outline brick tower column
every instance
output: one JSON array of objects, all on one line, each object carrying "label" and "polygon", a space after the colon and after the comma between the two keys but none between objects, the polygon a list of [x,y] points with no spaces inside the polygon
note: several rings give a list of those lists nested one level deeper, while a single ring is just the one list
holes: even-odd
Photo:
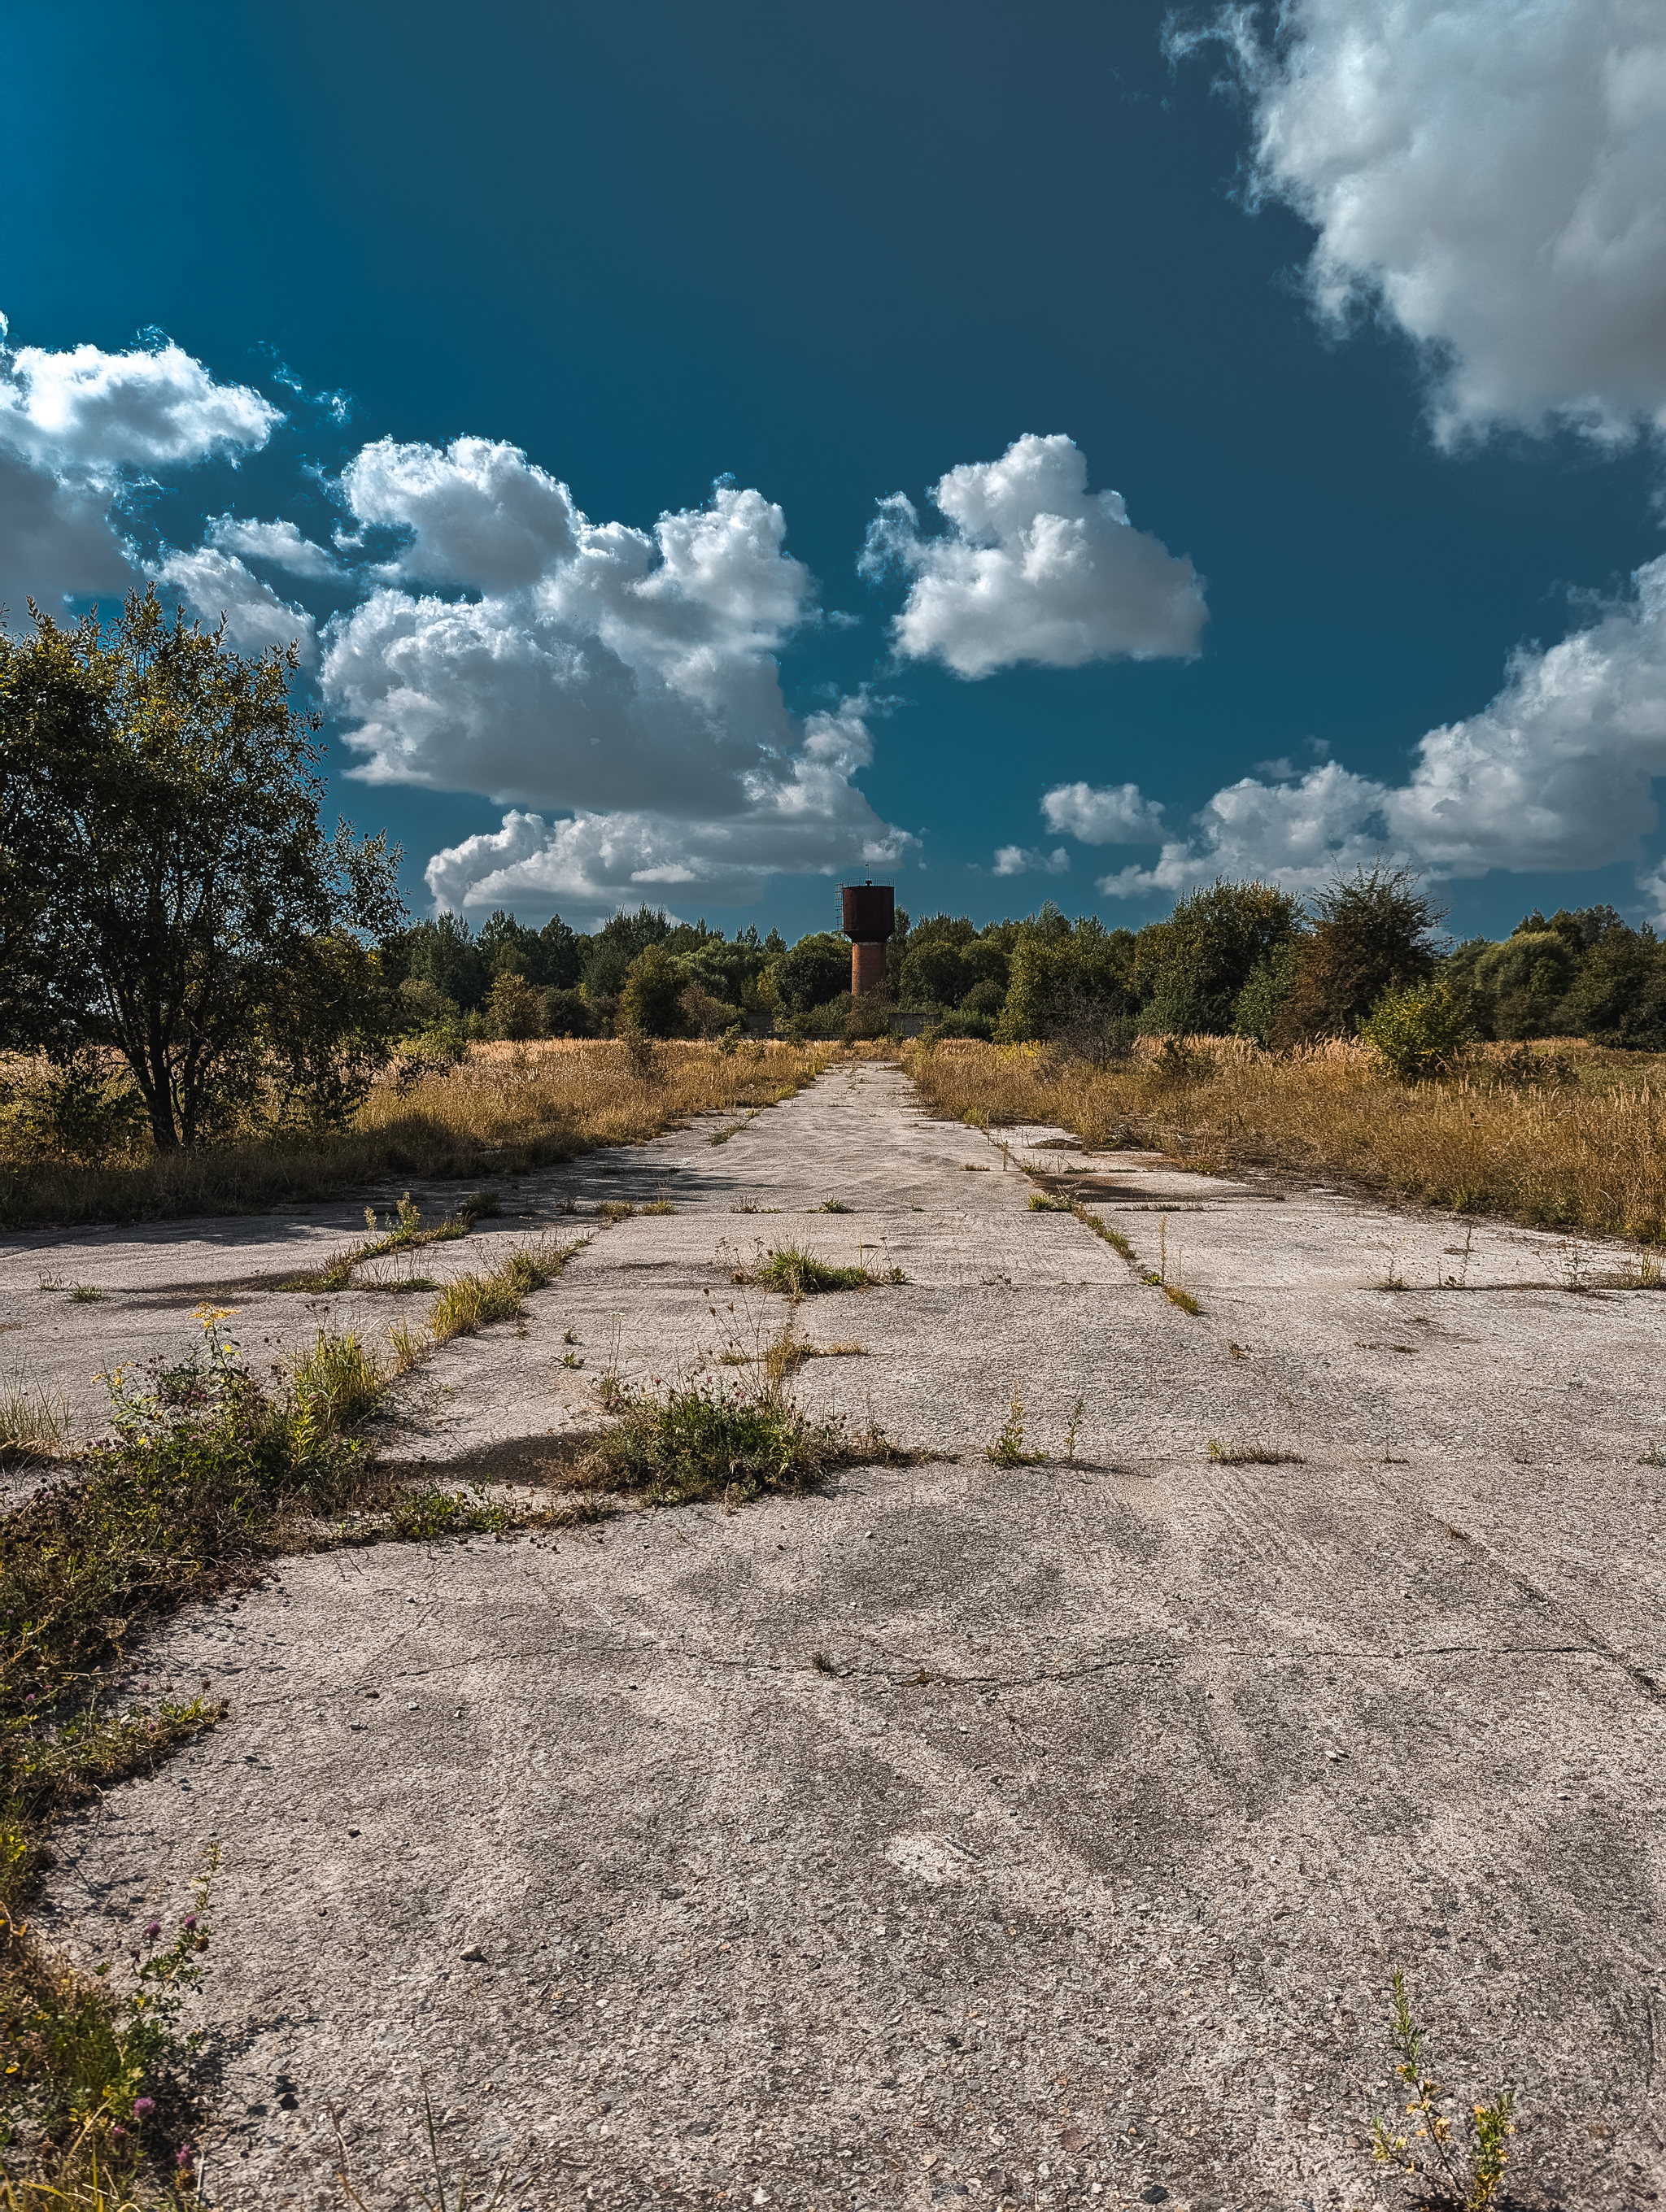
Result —
[{"label": "brick tower column", "polygon": [[858,941],[852,944],[851,990],[853,996],[859,997],[879,991],[885,984],[886,974],[886,947],[884,941]]}]

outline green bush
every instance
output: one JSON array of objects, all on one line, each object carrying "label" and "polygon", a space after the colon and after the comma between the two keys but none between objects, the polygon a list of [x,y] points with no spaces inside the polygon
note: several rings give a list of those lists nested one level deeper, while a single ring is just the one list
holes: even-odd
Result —
[{"label": "green bush", "polygon": [[1474,1032],[1465,1006],[1447,984],[1438,981],[1387,994],[1359,1026],[1359,1036],[1375,1050],[1387,1068],[1402,1081],[1412,1082],[1441,1073],[1460,1049],[1472,1040]]}]

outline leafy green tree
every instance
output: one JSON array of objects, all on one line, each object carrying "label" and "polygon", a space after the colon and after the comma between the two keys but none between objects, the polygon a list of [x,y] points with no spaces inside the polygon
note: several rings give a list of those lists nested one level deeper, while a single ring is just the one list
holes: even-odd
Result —
[{"label": "leafy green tree", "polygon": [[407,1020],[400,1000],[382,981],[376,957],[353,937],[337,933],[304,939],[271,978],[262,1024],[262,1069],[271,1090],[270,1118],[279,1126],[321,1133],[344,1130],[365,1101]]},{"label": "leafy green tree", "polygon": [[1469,979],[1474,996],[1487,1006],[1486,1025],[1494,1037],[1517,1040],[1560,1033],[1567,1024],[1564,1004],[1580,969],[1584,948],[1561,933],[1547,928],[1537,931],[1518,931],[1502,942],[1488,945],[1471,964]]},{"label": "leafy green tree", "polygon": [[1441,915],[1428,898],[1417,891],[1414,872],[1380,863],[1338,878],[1313,897],[1314,919],[1279,1020],[1276,1042],[1288,1046],[1326,1036],[1350,1036],[1385,994],[1402,992],[1432,977],[1438,959],[1432,937]]},{"label": "leafy green tree", "polygon": [[1265,1048],[1271,1046],[1277,1033],[1281,1014],[1293,986],[1301,950],[1300,940],[1292,939],[1275,947],[1255,965],[1235,1003],[1233,1028],[1236,1034],[1250,1039]]},{"label": "leafy green tree", "polygon": [[845,937],[831,932],[808,934],[773,963],[770,971],[775,991],[778,1012],[788,1017],[806,1015],[826,1005],[849,988],[851,971],[851,947]]},{"label": "leafy green tree", "polygon": [[618,1026],[622,1034],[662,1038],[683,1036],[687,1025],[681,1000],[690,980],[680,964],[662,944],[649,944],[637,956],[623,978],[618,998]]},{"label": "leafy green tree", "polygon": [[1564,1005],[1571,1030],[1606,1046],[1641,1051],[1666,1051],[1666,952],[1650,927],[1634,930],[1622,923],[1606,931],[1588,945]]},{"label": "leafy green tree", "polygon": [[523,1042],[543,1036],[548,1029],[545,994],[531,984],[517,969],[505,965],[497,969],[478,1018],[486,1036],[507,1041]]},{"label": "leafy green tree", "polygon": [[1213,884],[1180,899],[1160,932],[1140,933],[1153,941],[1146,950],[1146,969],[1156,969],[1139,1021],[1141,1030],[1155,1035],[1229,1034],[1234,1026],[1237,1001],[1257,964],[1300,933],[1301,910],[1298,898],[1276,885],[1256,880],[1237,882],[1219,878]]},{"label": "leafy green tree", "polygon": [[288,699],[295,649],[245,659],[224,648],[222,632],[167,620],[154,591],[131,597],[108,630],[91,617],[70,629],[36,612],[33,636],[0,635],[0,967],[5,977],[3,1042],[69,1054],[91,1045],[119,1052],[143,1100],[155,1145],[168,1152],[211,1135],[255,1097],[281,1013],[292,1018],[311,978],[325,997],[307,1000],[309,1059],[325,1048],[331,1018],[344,1056],[359,1055],[362,1034],[332,991],[332,961],[313,953],[319,942],[392,931],[399,918],[393,854],[381,839],[356,841],[343,823],[331,840],[320,829],[315,719],[295,714]]},{"label": "leafy green tree", "polygon": [[639,955],[650,945],[663,945],[672,933],[672,925],[662,909],[651,909],[644,903],[633,914],[622,913],[613,915],[590,940],[580,978],[587,1000],[593,1002],[615,1000],[621,992],[628,971]]},{"label": "leafy green tree", "polygon": [[489,986],[490,971],[467,923],[447,911],[386,934],[380,947],[386,977],[393,987],[401,988],[407,980],[427,984],[465,1012],[478,1006]]},{"label": "leafy green tree", "polygon": [[1044,908],[1038,927],[1024,929],[1010,957],[1008,985],[994,1036],[1003,1042],[1051,1038],[1085,1057],[1098,1058],[1108,1046],[1121,1042],[1121,1029],[1131,1018],[1130,963],[1133,939],[1128,931],[1107,932],[1094,916],[1083,917],[1073,929],[1055,908]]}]

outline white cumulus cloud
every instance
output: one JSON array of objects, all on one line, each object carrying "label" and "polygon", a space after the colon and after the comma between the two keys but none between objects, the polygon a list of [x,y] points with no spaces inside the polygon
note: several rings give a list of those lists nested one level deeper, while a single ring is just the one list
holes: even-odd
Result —
[{"label": "white cumulus cloud", "polygon": [[1010,877],[1028,872],[1067,873],[1070,865],[1068,851],[1063,847],[1057,847],[1049,854],[1014,845],[1006,845],[996,849],[993,872],[997,877]]},{"label": "white cumulus cloud", "polygon": [[897,569],[909,579],[906,600],[891,629],[896,649],[906,659],[939,659],[960,676],[974,679],[1023,662],[1063,668],[1119,656],[1140,659],[1195,653],[1206,615],[1202,586],[1188,559],[1173,557],[1155,537],[1133,528],[1122,497],[1114,490],[1088,493],[1086,459],[1068,437],[1025,435],[994,462],[962,465],[942,477],[930,495],[949,526],[939,536],[921,536],[915,507],[900,493],[881,501],[860,566],[872,578]]},{"label": "white cumulus cloud", "polygon": [[1607,442],[1666,427],[1666,19],[1655,0],[1285,0],[1271,43],[1262,40],[1253,9],[1231,7],[1207,33],[1170,34],[1170,52],[1224,38],[1254,101],[1254,188],[1287,203],[1318,229],[1307,276],[1316,304],[1334,319],[1365,303],[1377,307],[1424,349],[1434,381],[1436,431],[1444,441],[1503,423],[1539,432],[1563,420]]},{"label": "white cumulus cloud", "polygon": [[218,384],[203,364],[171,343],[113,354],[88,344],[58,351],[5,344],[5,320],[0,317],[0,603],[15,617],[31,596],[47,611],[58,611],[66,598],[120,592],[136,580],[137,561],[119,507],[124,489],[159,466],[190,465],[216,454],[237,455],[264,445],[283,416],[250,387]]},{"label": "white cumulus cloud", "polygon": [[1162,833],[1161,806],[1143,798],[1137,785],[1130,782],[1113,787],[1091,787],[1084,781],[1050,788],[1043,796],[1040,807],[1049,826],[1055,833],[1068,834],[1086,843],[1139,843],[1154,842]]},{"label": "white cumulus cloud", "polygon": [[212,625],[224,617],[228,638],[234,649],[256,654],[270,647],[297,643],[303,664],[310,665],[317,658],[315,624],[309,612],[285,602],[234,556],[210,547],[169,554],[155,571],[158,582],[180,595],[196,614]]},{"label": "white cumulus cloud", "polygon": [[873,755],[861,701],[800,721],[785,707],[775,653],[812,611],[809,572],[785,552],[785,516],[757,492],[721,483],[704,508],[663,514],[651,531],[588,520],[564,486],[512,447],[468,438],[443,449],[383,441],[366,448],[343,473],[343,491],[356,522],[399,541],[371,595],[331,626],[322,674],[327,694],[353,724],[344,733],[364,780],[480,793],[511,808],[501,830],[435,854],[429,879],[442,903],[473,906],[510,899],[599,908],[679,884],[719,903],[756,896],[769,872],[891,860],[910,841],[880,821],[852,780]]},{"label": "white cumulus cloud", "polygon": [[1292,782],[1246,778],[1216,793],[1199,812],[1193,837],[1165,842],[1153,867],[1130,866],[1101,879],[1100,890],[1116,896],[1177,891],[1217,873],[1272,877],[1293,888],[1308,888],[1381,853],[1445,878],[1476,877],[1491,869],[1545,871],[1592,868],[1637,857],[1639,838],[1657,826],[1652,780],[1666,774],[1666,556],[1637,570],[1630,595],[1598,611],[1592,621],[1550,647],[1523,647],[1511,657],[1500,692],[1478,714],[1425,734],[1409,778],[1397,785],[1359,775],[1329,761]]},{"label": "white cumulus cloud", "polygon": [[223,514],[209,521],[204,534],[207,544],[227,553],[272,563],[306,580],[338,580],[346,573],[331,553],[303,536],[292,521],[261,521]]}]

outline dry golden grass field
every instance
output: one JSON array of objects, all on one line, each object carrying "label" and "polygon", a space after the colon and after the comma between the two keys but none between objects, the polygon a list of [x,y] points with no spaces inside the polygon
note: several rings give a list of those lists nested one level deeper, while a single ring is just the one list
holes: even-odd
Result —
[{"label": "dry golden grass field", "polygon": [[1073,1130],[1091,1146],[1127,1139],[1153,1142],[1189,1165],[1207,1169],[1254,1162],[1346,1176],[1383,1195],[1657,1243],[1666,1236],[1666,1086],[1657,1056],[1606,1051],[1562,1040],[1540,1048],[1481,1048],[1448,1079],[1408,1086],[1386,1075],[1365,1048],[1339,1042],[1281,1056],[1231,1040],[1197,1038],[1177,1048],[1142,1048],[1132,1060],[1099,1069],[1031,1047],[1005,1048],[961,1041],[903,1048],[903,1063],[931,1110],[984,1127],[1045,1121]]},{"label": "dry golden grass field", "polygon": [[[0,1226],[16,1227],[252,1212],[398,1176],[464,1180],[524,1170],[605,1146],[638,1143],[696,1113],[758,1108],[791,1096],[825,1067],[836,1048],[759,1042],[727,1054],[709,1045],[667,1043],[635,1051],[623,1041],[556,1040],[525,1044],[475,1044],[463,1066],[400,1090],[391,1076],[378,1085],[351,1128],[342,1134],[257,1138],[161,1157],[147,1144],[127,1158],[96,1164],[27,1157],[0,1118]],[[13,1060],[3,1072],[15,1098],[26,1095],[32,1068]]]}]

